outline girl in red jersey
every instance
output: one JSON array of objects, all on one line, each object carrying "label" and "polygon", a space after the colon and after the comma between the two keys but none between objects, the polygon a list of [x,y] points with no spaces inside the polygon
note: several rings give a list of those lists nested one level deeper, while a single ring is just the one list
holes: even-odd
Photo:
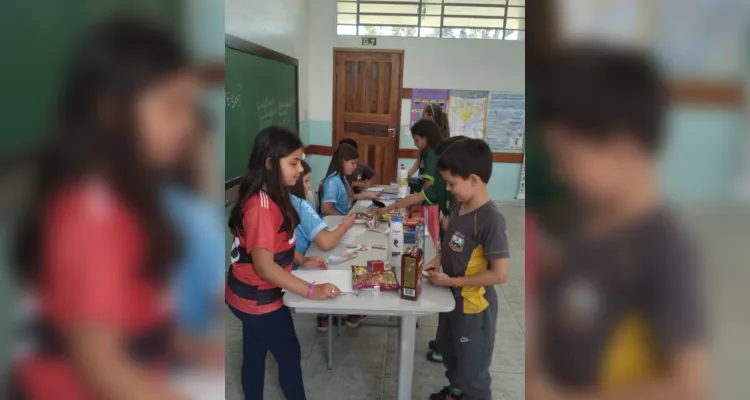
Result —
[{"label": "girl in red jersey", "polygon": [[300,220],[290,198],[290,187],[295,185],[303,171],[302,161],[303,145],[298,136],[281,127],[269,127],[260,131],[255,140],[247,170],[240,185],[238,200],[231,211],[228,226],[235,236],[231,252],[231,265],[228,273],[225,300],[233,314],[242,322],[243,344],[242,387],[246,399],[263,399],[266,354],[271,351],[278,364],[280,386],[287,399],[305,400],[301,366],[301,351],[289,309],[283,305],[282,289],[317,300],[322,300],[339,296],[340,290],[333,285],[308,283],[291,274],[293,262],[303,267],[327,268],[325,261],[318,257],[305,257],[296,250],[295,229]]},{"label": "girl in red jersey", "polygon": [[185,136],[193,129],[198,80],[189,70],[188,59],[177,42],[162,30],[125,17],[106,21],[85,36],[71,57],[71,67],[64,82],[56,129],[40,164],[36,195],[29,220],[21,234],[16,264],[37,305],[28,351],[19,355],[14,366],[11,399],[59,400],[125,399],[183,399],[160,379],[168,362],[173,338],[167,300],[170,269],[177,250],[174,232],[159,195],[160,178],[176,165]]}]

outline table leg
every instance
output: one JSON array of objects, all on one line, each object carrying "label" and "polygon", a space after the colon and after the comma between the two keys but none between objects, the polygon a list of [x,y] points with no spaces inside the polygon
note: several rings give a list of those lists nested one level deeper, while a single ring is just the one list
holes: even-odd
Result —
[{"label": "table leg", "polygon": [[332,331],[331,327],[333,322],[333,317],[330,313],[328,316],[328,324],[329,328],[327,334],[328,332],[328,347],[327,351],[328,353],[327,362],[327,366],[330,371],[332,368]]},{"label": "table leg", "polygon": [[399,343],[399,364],[398,377],[397,400],[411,400],[412,396],[412,384],[414,357],[416,333],[416,316],[403,316],[400,318]]}]

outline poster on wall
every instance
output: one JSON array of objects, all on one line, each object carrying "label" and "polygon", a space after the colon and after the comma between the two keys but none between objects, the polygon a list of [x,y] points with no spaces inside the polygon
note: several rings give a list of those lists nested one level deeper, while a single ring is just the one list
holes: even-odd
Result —
[{"label": "poster on wall", "polygon": [[448,90],[442,89],[413,89],[412,92],[410,118],[410,126],[422,118],[423,111],[426,105],[432,104],[440,106],[445,112],[448,99]]},{"label": "poster on wall", "polygon": [[482,91],[450,90],[448,104],[451,136],[457,136],[461,135],[472,138],[484,139],[485,120],[487,105],[488,92]]},{"label": "poster on wall", "polygon": [[525,154],[524,156],[524,160],[522,166],[521,175],[520,180],[519,187],[516,199],[521,200],[525,200]]},{"label": "poster on wall", "polygon": [[499,150],[519,150],[523,148],[523,142],[525,130],[525,96],[521,94],[490,93],[487,104],[487,109],[485,133],[485,140],[494,151]]}]

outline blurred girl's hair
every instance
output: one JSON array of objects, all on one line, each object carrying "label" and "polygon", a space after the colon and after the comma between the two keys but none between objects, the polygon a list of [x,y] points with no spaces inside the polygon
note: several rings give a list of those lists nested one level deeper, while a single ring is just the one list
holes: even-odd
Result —
[{"label": "blurred girl's hair", "polygon": [[55,129],[50,138],[50,142],[41,155],[36,191],[30,216],[22,228],[16,255],[16,263],[23,278],[34,279],[39,269],[41,227],[50,201],[60,190],[94,176],[106,181],[120,198],[134,213],[147,238],[147,254],[144,267],[148,275],[165,279],[177,250],[174,232],[159,196],[159,173],[150,166],[141,150],[137,124],[134,117],[136,100],[145,91],[164,80],[187,69],[189,59],[175,38],[159,28],[128,17],[117,17],[105,21],[91,30],[82,38],[73,52],[69,68],[63,82]]}]

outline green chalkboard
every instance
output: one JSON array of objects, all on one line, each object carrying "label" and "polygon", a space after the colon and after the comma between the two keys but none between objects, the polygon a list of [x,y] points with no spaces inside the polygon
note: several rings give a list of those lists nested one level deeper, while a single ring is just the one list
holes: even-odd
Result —
[{"label": "green chalkboard", "polygon": [[297,133],[299,132],[298,107],[298,73],[297,60],[262,47],[228,36],[225,58],[225,180],[228,186],[233,185],[235,179],[244,174],[255,137],[260,130],[268,126],[275,125],[283,126]]},{"label": "green chalkboard", "polygon": [[10,1],[0,12],[0,48],[4,49],[0,79],[0,161],[7,161],[20,155],[32,154],[52,129],[52,121],[57,105],[60,86],[72,48],[82,32],[93,23],[115,14],[142,16],[165,26],[176,33],[182,31],[183,11],[182,0],[69,0],[61,1],[39,0]]}]

